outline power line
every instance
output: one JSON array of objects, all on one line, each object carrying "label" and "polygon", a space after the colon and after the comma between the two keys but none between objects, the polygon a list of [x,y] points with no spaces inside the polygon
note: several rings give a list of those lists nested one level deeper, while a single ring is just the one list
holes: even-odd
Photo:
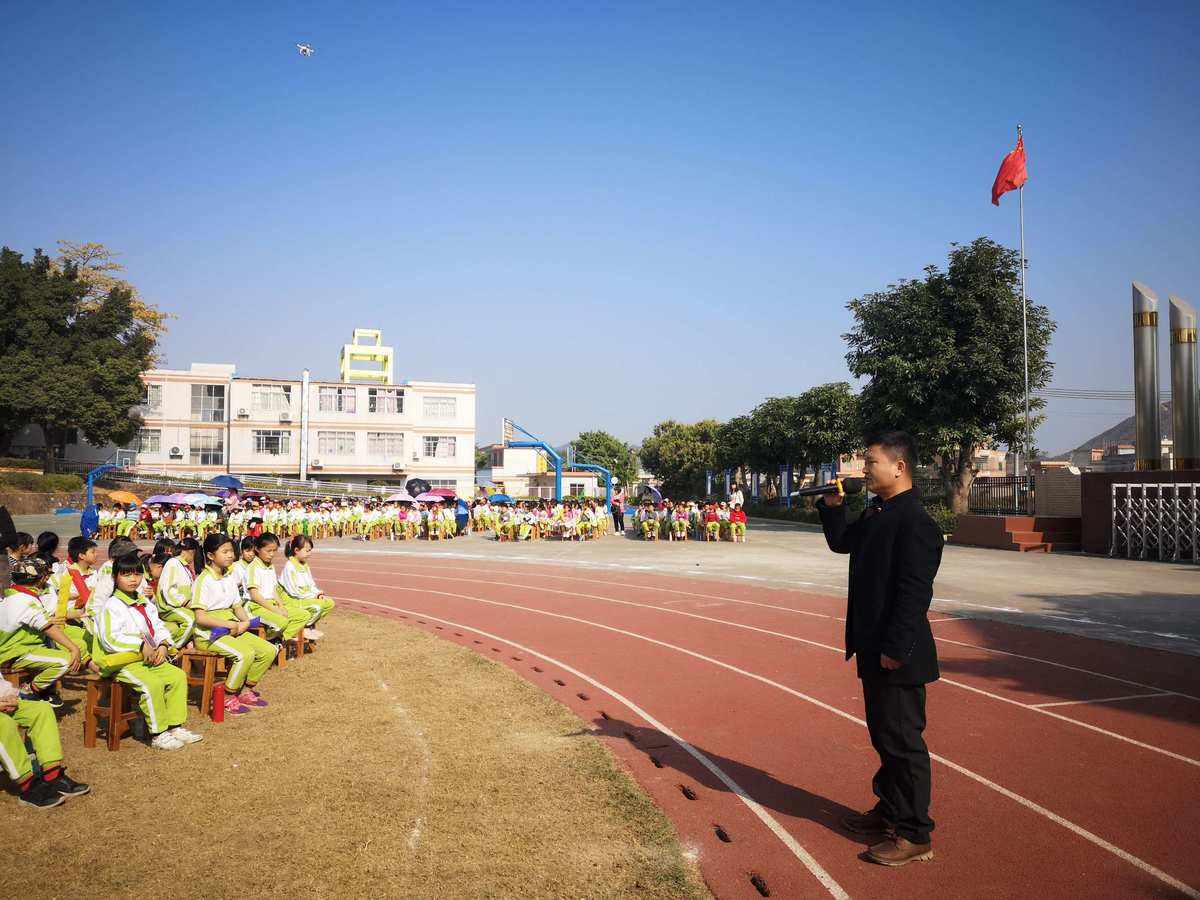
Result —
[{"label": "power line", "polygon": [[[1044,399],[1075,399],[1099,401],[1123,401],[1134,402],[1134,391],[1092,389],[1054,388],[1044,388],[1033,392],[1035,396]],[[1170,400],[1170,391],[1159,391],[1159,401]]]}]

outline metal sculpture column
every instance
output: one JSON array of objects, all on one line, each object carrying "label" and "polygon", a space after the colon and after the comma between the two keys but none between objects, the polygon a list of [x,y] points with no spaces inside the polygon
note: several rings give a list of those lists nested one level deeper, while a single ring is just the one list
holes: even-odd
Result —
[{"label": "metal sculpture column", "polygon": [[1200,470],[1200,396],[1197,392],[1197,318],[1195,309],[1181,298],[1171,295],[1169,299],[1169,311],[1171,346],[1170,351],[1172,398],[1173,439],[1176,470]]},{"label": "metal sculpture column", "polygon": [[1147,286],[1135,281],[1132,285],[1134,362],[1135,437],[1136,470],[1150,471],[1162,469],[1158,369],[1158,297]]}]

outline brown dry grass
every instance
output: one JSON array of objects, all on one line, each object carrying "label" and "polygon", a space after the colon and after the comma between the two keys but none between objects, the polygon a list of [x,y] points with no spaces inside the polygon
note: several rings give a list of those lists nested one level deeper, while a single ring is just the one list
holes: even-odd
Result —
[{"label": "brown dry grass", "polygon": [[192,714],[188,726],[206,736],[204,742],[168,754],[126,741],[118,753],[82,749],[81,712],[77,707],[60,721],[70,773],[93,786],[92,794],[43,813],[20,806],[10,797],[0,797],[0,895],[49,897],[151,895],[223,897],[233,895],[451,897],[706,897],[707,890],[683,856],[670,823],[569,711],[499,664],[397,623],[340,611],[329,625],[330,637],[318,653],[265,678],[261,687],[271,707],[215,726]]}]

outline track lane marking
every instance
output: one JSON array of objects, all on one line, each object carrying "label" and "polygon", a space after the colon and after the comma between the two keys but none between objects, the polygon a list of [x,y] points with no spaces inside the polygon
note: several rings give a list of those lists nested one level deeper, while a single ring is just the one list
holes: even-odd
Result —
[{"label": "track lane marking", "polygon": [[[426,594],[434,594],[506,608],[583,624],[673,650],[770,686],[865,728],[865,720],[779,682],[689,649],[634,632],[581,618],[484,598],[450,592],[344,579],[326,579],[340,583]],[[1195,900],[1200,900],[1200,892],[1138,857],[1028,798],[1014,792],[985,777],[938,754],[930,753],[932,759],[1061,826]],[[411,612],[415,615],[426,615],[422,612]],[[384,604],[371,604],[395,609]]]},{"label": "track lane marking", "polygon": [[[409,572],[401,570],[392,570],[386,573],[415,578],[422,578],[445,582],[457,582],[505,587],[593,599],[615,604],[679,615],[711,623],[755,632],[831,651],[843,656],[844,649],[835,646],[773,630],[687,611],[634,601],[544,587],[491,580]],[[1200,759],[1195,759],[1062,714],[1004,696],[942,675],[941,682],[1000,702],[1043,715],[1146,750],[1163,755],[1200,769]]]},{"label": "track lane marking", "polygon": [[1057,707],[1059,706],[1074,705],[1108,703],[1140,699],[1173,696],[1178,696],[1168,692],[1138,694],[1104,698],[1068,701],[1061,701],[1048,703],[1032,704],[1035,708]]},{"label": "track lane marking", "polygon": [[491,640],[507,644],[556,666],[609,695],[673,741],[716,777],[751,810],[758,819],[779,839],[836,900],[849,900],[849,895],[804,847],[760,804],[756,801],[737,783],[702,752],[640,706],[614,689],[564,662],[511,639],[467,625],[419,611],[353,598],[342,598],[358,604],[374,606],[415,616],[419,615],[431,620],[481,635]]}]

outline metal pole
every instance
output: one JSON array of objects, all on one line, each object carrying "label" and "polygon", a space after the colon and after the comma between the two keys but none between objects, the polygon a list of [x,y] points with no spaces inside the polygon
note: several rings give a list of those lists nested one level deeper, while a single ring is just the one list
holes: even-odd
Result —
[{"label": "metal pole", "polygon": [[[1025,437],[1024,445],[1025,455],[1025,466],[1027,472],[1031,451],[1031,424],[1029,390],[1029,361],[1027,315],[1025,242],[1024,236],[1023,185],[1019,190],[1021,279],[1022,318],[1023,328],[1024,362],[1024,391]],[[1017,474],[1023,474],[1020,470],[1020,457],[1018,457]],[[1018,124],[1018,138],[1021,138],[1021,126]]]}]

